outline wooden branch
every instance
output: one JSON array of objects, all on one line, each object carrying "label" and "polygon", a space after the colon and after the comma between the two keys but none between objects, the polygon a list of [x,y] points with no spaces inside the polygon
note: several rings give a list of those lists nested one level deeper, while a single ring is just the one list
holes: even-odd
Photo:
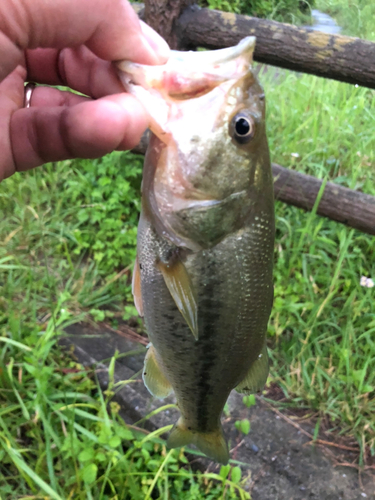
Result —
[{"label": "wooden branch", "polygon": [[[170,0],[166,4],[161,0],[157,0],[157,9],[167,9],[155,16],[155,12],[149,3],[147,14],[143,4],[132,4],[141,19],[146,20],[171,44],[172,48],[189,49],[200,47],[215,49],[234,45],[245,36],[252,35],[257,37],[254,59],[259,62],[359,85],[375,89],[375,43],[355,38],[338,35],[333,35],[272,21],[206,9],[201,9],[195,5],[188,7],[178,19],[179,12],[178,7],[171,7],[174,1],[178,4],[178,0]],[[174,35],[170,34],[170,27],[174,28]],[[185,5],[192,2],[185,0]]]},{"label": "wooden branch", "polygon": [[146,0],[143,15],[145,21],[167,41],[171,48],[175,49],[179,46],[178,39],[178,31],[176,28],[176,23],[183,10],[194,2],[194,0]]},{"label": "wooden branch", "polygon": [[[254,54],[255,61],[336,80],[371,88],[375,88],[375,43],[360,39],[339,35],[334,35],[273,21],[200,8],[194,4],[186,8],[178,19],[174,19],[174,28],[177,38],[172,39],[173,47],[182,50],[194,49],[200,47],[215,49],[234,45],[245,36],[252,35],[257,37],[257,41]],[[145,13],[144,4],[134,3],[133,7],[141,19],[145,20]]]},{"label": "wooden branch", "polygon": [[[332,182],[328,182],[325,187],[324,192],[319,204],[317,211],[318,214],[360,230],[367,233],[375,235],[375,197],[353,190],[346,188]],[[280,165],[272,164],[274,180],[275,198],[289,204],[308,210],[312,209],[315,203],[317,196],[322,185],[322,181],[314,177],[281,167]]]},{"label": "wooden branch", "polygon": [[[320,215],[328,218],[337,221],[364,232],[375,235],[375,197],[328,182],[325,187],[324,192],[320,201],[317,212]],[[322,181],[314,177],[291,170],[276,164],[272,164],[274,183],[275,199],[279,200],[306,210],[311,210],[315,203],[317,196],[322,185]],[[147,148],[148,137],[144,136],[138,146],[131,151],[137,153],[144,154]]]},{"label": "wooden branch", "polygon": [[204,9],[200,9],[196,6],[192,6],[184,11],[177,24],[182,46],[187,47],[196,47],[219,48],[234,45],[245,36],[254,35],[257,39],[254,55],[256,61],[323,77],[361,85],[366,87],[375,88],[375,43],[355,38],[338,35],[333,35],[268,20]]}]

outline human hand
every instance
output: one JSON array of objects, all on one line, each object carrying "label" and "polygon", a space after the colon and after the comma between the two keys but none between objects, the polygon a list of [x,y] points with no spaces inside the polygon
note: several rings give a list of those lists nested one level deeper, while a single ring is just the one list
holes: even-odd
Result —
[{"label": "human hand", "polygon": [[[150,27],[140,22],[127,0],[1,0],[0,5],[0,181],[18,171],[26,170],[50,161],[56,161],[75,157],[92,158],[99,157],[116,149],[129,149],[135,146],[148,125],[147,113],[134,97],[126,94],[110,61],[126,59],[145,64],[163,64],[168,57],[169,47]],[[86,97],[48,87],[36,87],[33,92],[29,109],[24,108],[24,81],[31,81],[43,84],[67,86],[90,97]]]}]

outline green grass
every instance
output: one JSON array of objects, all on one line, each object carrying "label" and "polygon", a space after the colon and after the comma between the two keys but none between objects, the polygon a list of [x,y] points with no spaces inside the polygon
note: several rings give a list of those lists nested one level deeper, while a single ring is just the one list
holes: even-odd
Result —
[{"label": "green grass", "polygon": [[[124,425],[118,415],[118,406],[110,400],[115,386],[103,395],[92,371],[81,367],[57,348],[57,338],[64,326],[86,317],[115,323],[134,314],[130,286],[130,274],[134,255],[142,159],[128,153],[115,153],[99,161],[68,161],[13,176],[0,186],[0,499],[23,498],[27,496],[69,499],[150,498],[215,499],[246,498],[241,486],[248,483],[248,477],[241,478],[238,468],[222,468],[220,475],[192,473],[181,451],[167,452],[163,441],[156,436],[150,438]],[[296,208],[276,203],[277,229],[275,251],[275,300],[269,330],[269,341],[272,364],[271,379],[278,383],[295,406],[308,406],[330,420],[332,430],[357,439],[362,451],[361,462],[366,460],[365,452],[375,455],[375,311],[374,290],[360,287],[361,275],[375,277],[375,242],[373,237]],[[268,100],[268,135],[274,162],[375,195],[374,91],[304,75],[271,70],[260,75]],[[327,1],[323,3],[343,7],[347,2]],[[348,22],[348,31],[355,28]]]},{"label": "green grass", "polygon": [[[364,443],[375,453],[375,425],[373,417],[375,410],[375,335],[375,317],[374,290],[360,287],[361,275],[375,277],[375,251],[374,238],[318,216],[277,202],[276,210],[277,224],[275,259],[275,298],[270,327],[274,378],[294,401],[306,404],[331,419],[332,426],[344,434],[355,436],[364,449]],[[375,195],[375,139],[372,132],[375,124],[374,91],[355,87],[310,76],[284,72],[274,79],[273,70],[262,77],[268,99],[268,124],[270,143],[274,161],[306,173]]]}]

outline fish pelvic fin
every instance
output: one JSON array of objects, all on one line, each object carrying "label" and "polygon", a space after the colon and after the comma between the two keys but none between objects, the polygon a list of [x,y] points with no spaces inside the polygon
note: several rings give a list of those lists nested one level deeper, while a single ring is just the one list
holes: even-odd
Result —
[{"label": "fish pelvic fin", "polygon": [[229,458],[229,451],[227,442],[220,422],[216,430],[208,432],[200,432],[190,429],[186,424],[182,416],[173,428],[168,438],[167,443],[167,448],[176,448],[190,444],[193,444],[209,458],[224,465],[228,464]]},{"label": "fish pelvic fin", "polygon": [[240,393],[251,394],[261,391],[266,383],[269,371],[269,361],[267,348],[265,343],[260,354],[256,361],[252,363],[248,372],[244,379],[240,383],[236,388],[236,391]]},{"label": "fish pelvic fin", "polygon": [[132,292],[134,300],[134,303],[139,315],[142,317],[144,316],[143,305],[141,293],[141,282],[140,269],[138,257],[137,256],[134,266],[133,274],[132,279]]},{"label": "fish pelvic fin", "polygon": [[183,262],[179,259],[170,264],[169,265],[159,261],[158,266],[162,274],[167,287],[175,303],[189,327],[195,339],[198,340],[198,310],[197,301],[191,279]]},{"label": "fish pelvic fin", "polygon": [[149,392],[155,397],[159,399],[163,399],[169,395],[170,395],[173,389],[169,381],[165,375],[162,368],[159,363],[156,356],[156,352],[153,346],[151,344],[146,354],[142,376],[145,385]]}]

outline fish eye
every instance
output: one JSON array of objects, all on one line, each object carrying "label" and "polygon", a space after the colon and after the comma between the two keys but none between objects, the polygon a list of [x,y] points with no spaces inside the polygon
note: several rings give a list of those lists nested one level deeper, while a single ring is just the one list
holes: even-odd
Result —
[{"label": "fish eye", "polygon": [[235,126],[235,130],[238,136],[244,136],[248,135],[251,130],[251,126],[249,120],[248,120],[244,118],[240,118],[236,121]]},{"label": "fish eye", "polygon": [[255,133],[254,121],[248,116],[243,113],[238,113],[233,117],[231,124],[231,134],[236,141],[240,144],[244,144],[249,142],[253,137]]}]

